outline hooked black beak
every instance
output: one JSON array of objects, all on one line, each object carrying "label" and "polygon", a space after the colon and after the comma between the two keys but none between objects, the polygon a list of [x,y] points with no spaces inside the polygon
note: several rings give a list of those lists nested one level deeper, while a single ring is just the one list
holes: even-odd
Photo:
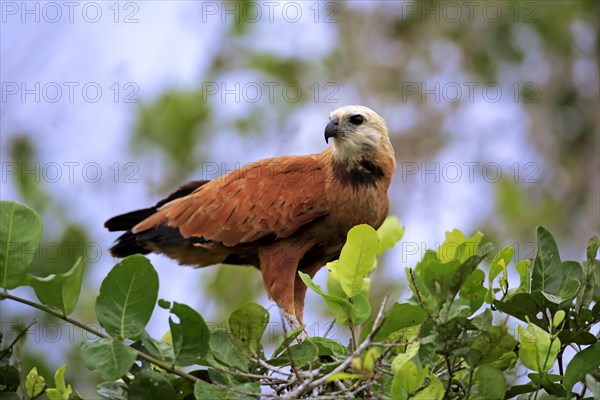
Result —
[{"label": "hooked black beak", "polygon": [[338,117],[334,117],[327,125],[324,132],[326,143],[328,143],[328,139],[331,137],[335,138],[338,134],[339,119]]}]

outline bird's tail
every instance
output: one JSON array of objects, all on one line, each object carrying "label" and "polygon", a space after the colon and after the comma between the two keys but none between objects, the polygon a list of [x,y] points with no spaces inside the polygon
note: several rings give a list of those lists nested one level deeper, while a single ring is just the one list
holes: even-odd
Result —
[{"label": "bird's tail", "polygon": [[105,222],[104,226],[110,231],[127,231],[118,238],[110,249],[111,256],[122,258],[135,254],[147,254],[151,251],[145,247],[143,242],[139,241],[136,235],[131,232],[131,229],[140,222],[149,217],[156,212],[157,207],[143,209],[134,211],[114,217]]},{"label": "bird's tail", "polygon": [[[176,191],[164,199],[158,202],[155,206],[130,212],[113,217],[106,221],[104,225],[109,231],[126,231],[115,242],[110,249],[111,256],[122,258],[135,254],[147,254],[152,251],[147,246],[147,240],[153,241],[154,237],[150,238],[144,231],[136,234],[132,233],[132,228],[139,223],[150,217],[163,205],[175,199],[186,196],[190,194],[199,187],[209,181],[192,181],[182,186]],[[165,244],[167,237],[173,236],[174,232],[169,232],[175,228],[164,227],[151,236],[160,235],[160,241]]]}]

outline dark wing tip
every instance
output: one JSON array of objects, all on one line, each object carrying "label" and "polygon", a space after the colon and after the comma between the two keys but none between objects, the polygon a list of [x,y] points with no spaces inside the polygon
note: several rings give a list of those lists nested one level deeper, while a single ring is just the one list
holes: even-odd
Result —
[{"label": "dark wing tip", "polygon": [[111,218],[104,223],[104,227],[111,231],[126,231],[132,228],[140,222],[154,214],[156,210],[155,206],[150,208],[144,209],[134,211],[124,214],[119,215]]},{"label": "dark wing tip", "polygon": [[126,231],[131,229],[136,225],[156,212],[159,207],[177,198],[183,197],[191,194],[194,190],[208,182],[207,180],[197,180],[186,183],[177,189],[177,190],[164,199],[160,201],[153,207],[138,210],[119,215],[111,218],[104,223],[104,227],[111,231]]},{"label": "dark wing tip", "polygon": [[135,235],[128,231],[119,237],[115,243],[110,249],[110,253],[113,257],[122,258],[132,255],[137,254],[142,254],[144,255],[152,252],[143,246],[143,243],[138,241]]}]

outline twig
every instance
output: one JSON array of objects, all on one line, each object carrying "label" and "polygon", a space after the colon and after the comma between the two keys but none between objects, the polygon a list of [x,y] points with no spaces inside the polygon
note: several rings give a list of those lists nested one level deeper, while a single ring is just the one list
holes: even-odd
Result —
[{"label": "twig", "polygon": [[[13,295],[7,292],[0,292],[0,299],[9,299],[38,309],[68,322],[101,338],[108,339],[114,339],[103,332],[89,326],[80,321],[73,318],[47,306],[30,301]],[[193,382],[200,381],[200,379],[173,366],[161,361],[138,350],[131,348],[137,353],[137,357],[149,362],[169,372],[189,380]]]},{"label": "twig", "polygon": [[351,335],[351,350],[353,351],[357,348],[357,344],[355,332],[355,328],[353,322],[351,318],[348,318],[348,325]]},{"label": "twig", "polygon": [[348,389],[341,381],[337,380],[336,379],[335,383],[338,388],[343,392],[347,392]]},{"label": "twig", "polygon": [[469,383],[468,384],[466,395],[466,400],[469,400],[472,387],[473,383],[473,380],[474,368],[471,368],[469,372],[468,379]]},{"label": "twig", "polygon": [[258,358],[253,358],[255,359],[251,359],[251,361],[256,362],[260,365],[269,370],[276,373],[288,376],[292,376],[293,374],[280,368],[267,363],[267,362],[262,359]]},{"label": "twig", "polygon": [[37,320],[33,320],[30,324],[25,327],[9,345],[1,352],[0,353],[0,359],[4,358],[10,351],[10,350],[18,341],[29,329],[32,325],[38,322]]},{"label": "twig", "polygon": [[327,383],[328,379],[340,372],[342,372],[348,368],[354,359],[359,358],[363,351],[369,347],[373,338],[380,328],[385,318],[384,318],[383,314],[387,301],[388,297],[386,296],[383,301],[376,318],[372,329],[366,338],[356,350],[343,362],[339,366],[329,373],[316,380],[308,379],[287,395],[285,398],[297,398],[306,392]]},{"label": "twig", "polygon": [[225,369],[211,365],[211,368],[223,373],[251,379],[265,380],[267,381],[288,382],[289,380],[275,376],[263,375],[248,373],[238,370],[231,370]]},{"label": "twig", "polygon": [[[390,352],[399,345],[403,345],[407,347],[414,342],[418,340],[423,329],[424,324],[421,324],[418,329],[416,335],[410,340],[405,343],[401,343],[404,338],[402,335],[395,339],[392,343],[388,344],[381,344],[385,349],[382,354],[378,357],[378,361],[380,362],[385,359]],[[374,344],[377,345],[379,344]]]},{"label": "twig", "polygon": [[448,399],[450,394],[453,377],[453,373],[452,368],[450,361],[450,357],[446,356],[445,358],[449,376],[448,379],[448,384],[445,391],[444,398],[444,399]]},{"label": "twig", "polygon": [[351,395],[354,396],[363,390],[365,390],[369,388],[373,383],[373,381],[370,381],[366,383],[358,387],[358,388],[351,392]]},{"label": "twig", "polygon": [[327,338],[329,334],[333,328],[336,320],[334,319],[333,319],[326,331],[323,337]]},{"label": "twig", "polygon": [[412,268],[409,268],[409,276],[410,274],[412,284],[415,289],[415,293],[418,301],[421,306],[423,306],[423,304],[421,296],[417,285],[415,280]]}]

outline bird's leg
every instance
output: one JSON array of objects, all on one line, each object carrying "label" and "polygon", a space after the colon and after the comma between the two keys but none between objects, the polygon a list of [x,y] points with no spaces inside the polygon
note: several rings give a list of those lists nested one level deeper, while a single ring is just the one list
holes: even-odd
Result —
[{"label": "bird's leg", "polygon": [[[299,273],[296,273],[294,285],[294,308],[295,314],[294,319],[299,326],[304,325],[303,320],[303,314],[305,298],[307,287],[304,283],[300,277]],[[312,279],[316,273],[316,272],[323,266],[319,263],[304,269],[301,271],[309,275]],[[305,330],[298,337],[298,341],[301,341],[309,337],[308,336]],[[291,320],[286,317],[289,321]]]},{"label": "bird's leg", "polygon": [[302,248],[296,248],[288,244],[287,246],[281,245],[270,246],[259,250],[260,266],[266,291],[269,297],[276,302],[281,309],[291,329],[302,326],[302,319],[297,317],[294,298],[298,263],[304,253]]},{"label": "bird's leg", "polygon": [[[304,283],[300,277],[299,273],[296,273],[294,285],[294,307],[295,313],[297,320],[302,323],[303,319],[303,315],[304,305],[307,287]],[[312,279],[316,273],[322,266],[321,264],[316,264],[310,267],[301,270],[301,272],[306,273]]]},{"label": "bird's leg", "polygon": [[[298,328],[303,327],[304,324],[300,321],[298,319],[295,314],[291,314],[287,313],[284,311],[283,313],[286,320],[291,330],[294,330]],[[302,330],[296,339],[299,342],[301,342],[309,337],[304,329],[303,329]]]}]

